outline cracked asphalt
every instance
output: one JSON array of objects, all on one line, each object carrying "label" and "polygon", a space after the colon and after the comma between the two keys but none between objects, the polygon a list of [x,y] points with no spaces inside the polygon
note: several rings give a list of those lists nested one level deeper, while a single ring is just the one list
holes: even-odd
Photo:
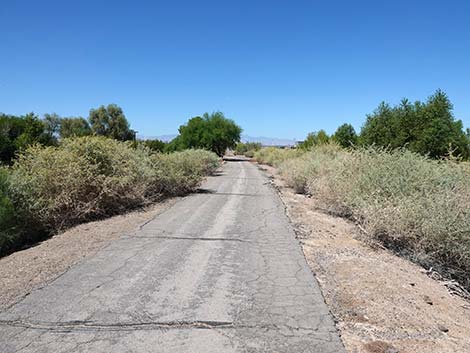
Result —
[{"label": "cracked asphalt", "polygon": [[342,353],[344,349],[319,287],[306,262],[280,199],[266,177],[253,165],[247,162],[227,162],[220,175],[208,179],[199,193],[187,196],[164,212],[144,224],[134,234],[125,234],[92,257],[70,269],[47,286],[35,290],[22,300],[0,314],[0,353],[120,352],[185,352],[189,353],[228,352],[295,352]]}]

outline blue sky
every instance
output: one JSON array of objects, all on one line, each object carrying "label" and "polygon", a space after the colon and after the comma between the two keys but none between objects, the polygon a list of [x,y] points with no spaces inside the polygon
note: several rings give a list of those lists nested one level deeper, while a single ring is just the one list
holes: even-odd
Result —
[{"label": "blue sky", "polygon": [[210,111],[220,110],[238,122],[249,135],[302,139],[308,132],[323,129],[331,133],[343,122],[351,122],[358,130],[366,117],[382,100],[397,104],[402,97],[423,100],[439,87],[447,93],[454,104],[456,117],[463,120],[466,127],[470,127],[470,1],[464,1],[276,1],[235,1],[99,1],[39,1],[3,0],[0,6],[0,112],[15,114],[55,112],[64,116],[87,116],[90,108],[114,102],[123,108],[133,128],[146,136],[176,133],[178,126],[191,117]]}]

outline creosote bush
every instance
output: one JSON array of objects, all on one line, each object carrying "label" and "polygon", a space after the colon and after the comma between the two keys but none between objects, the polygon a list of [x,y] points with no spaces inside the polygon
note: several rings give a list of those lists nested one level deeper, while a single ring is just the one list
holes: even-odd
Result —
[{"label": "creosote bush", "polygon": [[4,254],[16,244],[21,243],[29,236],[18,231],[19,221],[15,218],[19,211],[22,215],[22,222],[43,229],[49,233],[58,231],[79,223],[121,213],[133,208],[145,205],[167,195],[180,195],[194,190],[206,176],[215,172],[219,165],[219,158],[212,152],[200,150],[190,150],[169,154],[153,153],[145,147],[132,147],[131,142],[122,142],[104,137],[87,136],[62,140],[58,147],[33,145],[20,154],[10,169],[0,169],[0,254]]},{"label": "creosote bush", "polygon": [[[447,275],[457,279],[470,289],[470,185],[470,167],[468,163],[449,160],[433,160],[404,149],[392,150],[366,148],[347,151],[336,146],[326,145],[315,147],[309,152],[296,158],[287,159],[275,157],[275,162],[289,185],[299,192],[312,195],[328,210],[344,216],[351,216],[360,222],[369,235],[424,266],[436,268]],[[272,157],[265,158],[271,162]]]}]

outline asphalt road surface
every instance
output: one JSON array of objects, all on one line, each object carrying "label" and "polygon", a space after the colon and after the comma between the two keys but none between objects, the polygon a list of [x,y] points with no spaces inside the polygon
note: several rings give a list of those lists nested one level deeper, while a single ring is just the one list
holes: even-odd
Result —
[{"label": "asphalt road surface", "polygon": [[209,178],[199,193],[187,196],[153,219],[144,224],[134,234],[125,234],[92,257],[73,267],[48,285],[35,290],[21,301],[0,315],[0,353],[123,352],[185,352],[189,353],[228,352],[345,352],[316,281],[307,265],[278,195],[254,164],[233,161],[225,164],[221,175]]}]

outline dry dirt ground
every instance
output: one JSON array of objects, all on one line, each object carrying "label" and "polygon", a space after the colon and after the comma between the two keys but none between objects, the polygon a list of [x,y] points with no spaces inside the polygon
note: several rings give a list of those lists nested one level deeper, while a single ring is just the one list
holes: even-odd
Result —
[{"label": "dry dirt ground", "polygon": [[379,247],[367,243],[357,226],[347,220],[327,214],[317,207],[316,199],[296,194],[290,189],[286,187],[274,168],[261,166],[273,178],[273,182],[280,194],[289,216],[297,229],[297,233],[309,265],[319,281],[325,299],[336,320],[346,348],[349,352],[359,353],[427,353],[470,352],[470,303],[464,299],[450,294],[443,283],[429,277],[424,269]]},{"label": "dry dirt ground", "polygon": [[44,286],[65,272],[71,267],[85,258],[94,254],[99,250],[109,244],[110,241],[135,230],[143,223],[151,219],[165,210],[178,199],[169,199],[141,210],[99,221],[79,225],[25,250],[19,251],[0,259],[0,311],[4,310],[20,300],[30,293],[32,289]]}]

